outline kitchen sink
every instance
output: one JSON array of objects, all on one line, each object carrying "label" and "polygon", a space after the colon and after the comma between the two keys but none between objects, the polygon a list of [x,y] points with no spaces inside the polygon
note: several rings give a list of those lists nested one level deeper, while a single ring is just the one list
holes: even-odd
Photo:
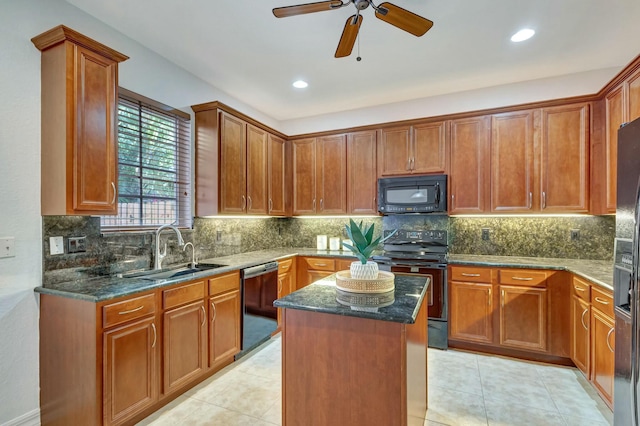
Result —
[{"label": "kitchen sink", "polygon": [[164,280],[209,270],[228,266],[228,265],[208,263],[199,263],[194,267],[188,266],[190,265],[164,270],[153,270],[129,273],[121,276],[124,278],[133,278],[149,280]]}]

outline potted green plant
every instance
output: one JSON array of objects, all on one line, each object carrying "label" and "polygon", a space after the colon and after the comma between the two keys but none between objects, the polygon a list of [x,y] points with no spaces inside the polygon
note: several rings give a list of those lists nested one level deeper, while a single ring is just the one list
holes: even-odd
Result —
[{"label": "potted green plant", "polygon": [[350,223],[345,226],[346,232],[353,245],[343,243],[343,246],[352,252],[359,260],[351,263],[350,269],[351,277],[357,279],[376,279],[378,275],[378,264],[370,259],[373,252],[380,244],[393,235],[395,231],[383,238],[380,236],[374,238],[374,224],[364,226],[361,220],[359,224],[350,218]]}]

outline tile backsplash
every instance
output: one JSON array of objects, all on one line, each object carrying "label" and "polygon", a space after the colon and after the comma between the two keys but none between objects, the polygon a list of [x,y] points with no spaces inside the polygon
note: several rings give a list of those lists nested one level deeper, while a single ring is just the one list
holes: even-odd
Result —
[{"label": "tile backsplash", "polygon": [[[611,260],[615,228],[615,216],[545,217],[449,217],[445,215],[397,215],[355,219],[375,224],[377,229],[446,229],[449,233],[450,253],[573,258]],[[58,282],[152,267],[154,231],[138,232],[101,233],[99,217],[59,216],[44,216],[43,221],[43,285]],[[223,218],[195,218],[193,229],[182,230],[184,240],[194,242],[198,259],[203,259],[277,247],[312,248],[316,247],[316,235],[346,238],[344,227],[349,221],[349,217],[331,218],[285,218],[243,219]],[[51,236],[75,237],[86,236],[86,253],[49,255],[49,240]],[[164,231],[160,242],[168,241],[168,255],[163,262],[164,266],[189,262],[191,254],[178,247],[172,232]],[[579,238],[572,241],[569,236],[572,229],[579,229]],[[482,228],[488,229],[489,240],[482,240]]]}]

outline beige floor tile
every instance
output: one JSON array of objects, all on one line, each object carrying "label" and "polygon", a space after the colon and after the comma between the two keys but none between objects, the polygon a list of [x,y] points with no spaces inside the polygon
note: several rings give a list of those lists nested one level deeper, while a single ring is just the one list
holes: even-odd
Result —
[{"label": "beige floor tile", "polygon": [[478,369],[473,367],[459,366],[452,368],[448,366],[434,363],[436,365],[429,365],[428,370],[428,384],[429,388],[434,387],[447,389],[456,391],[472,393],[479,395],[483,395],[482,386]]},{"label": "beige floor tile", "polygon": [[563,417],[557,410],[552,411],[542,410],[534,407],[512,403],[501,400],[494,400],[485,398],[485,405],[487,416],[489,426],[564,426],[565,424]]},{"label": "beige floor tile", "polygon": [[282,425],[282,409],[281,398],[280,396],[272,406],[261,418],[264,421],[278,425]]},{"label": "beige floor tile", "polygon": [[497,372],[493,375],[483,374],[481,369],[481,379],[485,398],[504,401],[508,403],[519,404],[550,411],[558,411],[546,387],[542,382],[522,378],[518,379]]},{"label": "beige floor tile", "polygon": [[259,419],[236,411],[213,405],[205,404],[206,406],[177,423],[182,426],[271,426],[274,425]]},{"label": "beige floor tile", "polygon": [[203,412],[209,405],[204,402],[192,399],[191,399],[183,395],[173,401],[140,422],[136,425],[143,426],[170,426],[182,424],[187,417],[195,413]]},{"label": "beige floor tile", "polygon": [[542,381],[539,370],[540,364],[532,363],[503,357],[483,355],[478,357],[478,363],[480,374],[482,378],[499,376],[512,379],[512,380],[527,379],[533,381]]},{"label": "beige floor tile", "polygon": [[609,426],[613,425],[613,421],[612,417],[606,420],[589,418],[569,416],[567,415],[562,415],[567,425],[568,426]]},{"label": "beige floor tile", "polygon": [[483,397],[478,395],[430,386],[429,391],[427,418],[429,420],[447,425],[474,426],[487,426],[487,420]]}]

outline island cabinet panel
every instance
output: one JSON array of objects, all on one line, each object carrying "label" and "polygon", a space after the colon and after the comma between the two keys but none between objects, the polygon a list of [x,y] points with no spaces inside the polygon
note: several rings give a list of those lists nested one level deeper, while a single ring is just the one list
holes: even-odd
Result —
[{"label": "island cabinet panel", "polygon": [[589,104],[581,103],[557,107],[543,108],[541,120],[541,170],[540,177],[541,199],[541,212],[565,212],[587,213],[589,206]]},{"label": "island cabinet panel", "polygon": [[239,214],[245,212],[246,202],[246,123],[230,114],[220,112],[220,213],[232,213]]},{"label": "island cabinet panel", "polygon": [[155,318],[151,317],[103,332],[105,354],[104,359],[104,423],[108,425],[122,425],[135,415],[152,406],[158,399],[159,392],[158,349],[158,338]]},{"label": "island cabinet panel", "polygon": [[451,164],[449,192],[450,194],[449,213],[453,214],[474,213],[482,213],[487,211],[490,191],[490,119],[486,116],[452,120],[451,125]]},{"label": "island cabinet panel", "polygon": [[304,215],[315,214],[316,210],[316,169],[315,165],[316,161],[316,138],[306,139],[296,140],[292,142],[292,156],[293,160],[292,164],[293,172],[293,215]]},{"label": "island cabinet panel", "polygon": [[377,214],[377,163],[376,131],[365,131],[363,132],[349,133],[347,141],[347,182],[348,198],[347,202],[348,212],[352,214]]},{"label": "island cabinet panel", "polygon": [[411,126],[404,126],[402,127],[388,128],[380,130],[378,142],[378,171],[380,176],[384,176],[405,175],[410,173],[411,169],[411,162],[412,150],[411,146],[412,132]]},{"label": "island cabinet panel", "polygon": [[450,284],[450,324],[449,331],[451,339],[460,339],[468,341],[487,343],[493,343],[492,296],[492,285],[488,283],[464,282],[452,281]]},{"label": "island cabinet panel", "polygon": [[268,168],[268,192],[269,196],[268,203],[268,211],[269,215],[280,216],[286,216],[290,207],[287,202],[288,185],[287,162],[287,142],[283,139],[269,134],[268,141],[268,158],[267,162]]},{"label": "island cabinet panel", "polygon": [[535,177],[534,158],[535,153],[534,138],[534,111],[521,111],[517,112],[492,115],[491,162],[491,212],[531,212],[534,208],[534,181]]},{"label": "island cabinet panel", "polygon": [[41,210],[43,215],[95,215],[117,214],[117,109],[118,63],[129,58],[64,26],[61,25],[33,38],[32,42],[41,52],[42,121]]},{"label": "island cabinet panel", "polygon": [[547,289],[518,286],[500,285],[500,301],[499,310],[500,322],[500,345],[522,349],[546,351],[547,347]]},{"label": "island cabinet panel", "polygon": [[316,159],[316,214],[347,214],[347,144],[345,135],[335,135],[331,136],[321,137],[317,139],[315,161]]},{"label": "island cabinet panel", "polygon": [[253,215],[258,214],[266,214],[268,210],[268,192],[269,186],[267,165],[268,153],[268,133],[260,128],[247,124],[246,132],[247,144],[246,163],[247,161],[246,178],[246,212]]}]

